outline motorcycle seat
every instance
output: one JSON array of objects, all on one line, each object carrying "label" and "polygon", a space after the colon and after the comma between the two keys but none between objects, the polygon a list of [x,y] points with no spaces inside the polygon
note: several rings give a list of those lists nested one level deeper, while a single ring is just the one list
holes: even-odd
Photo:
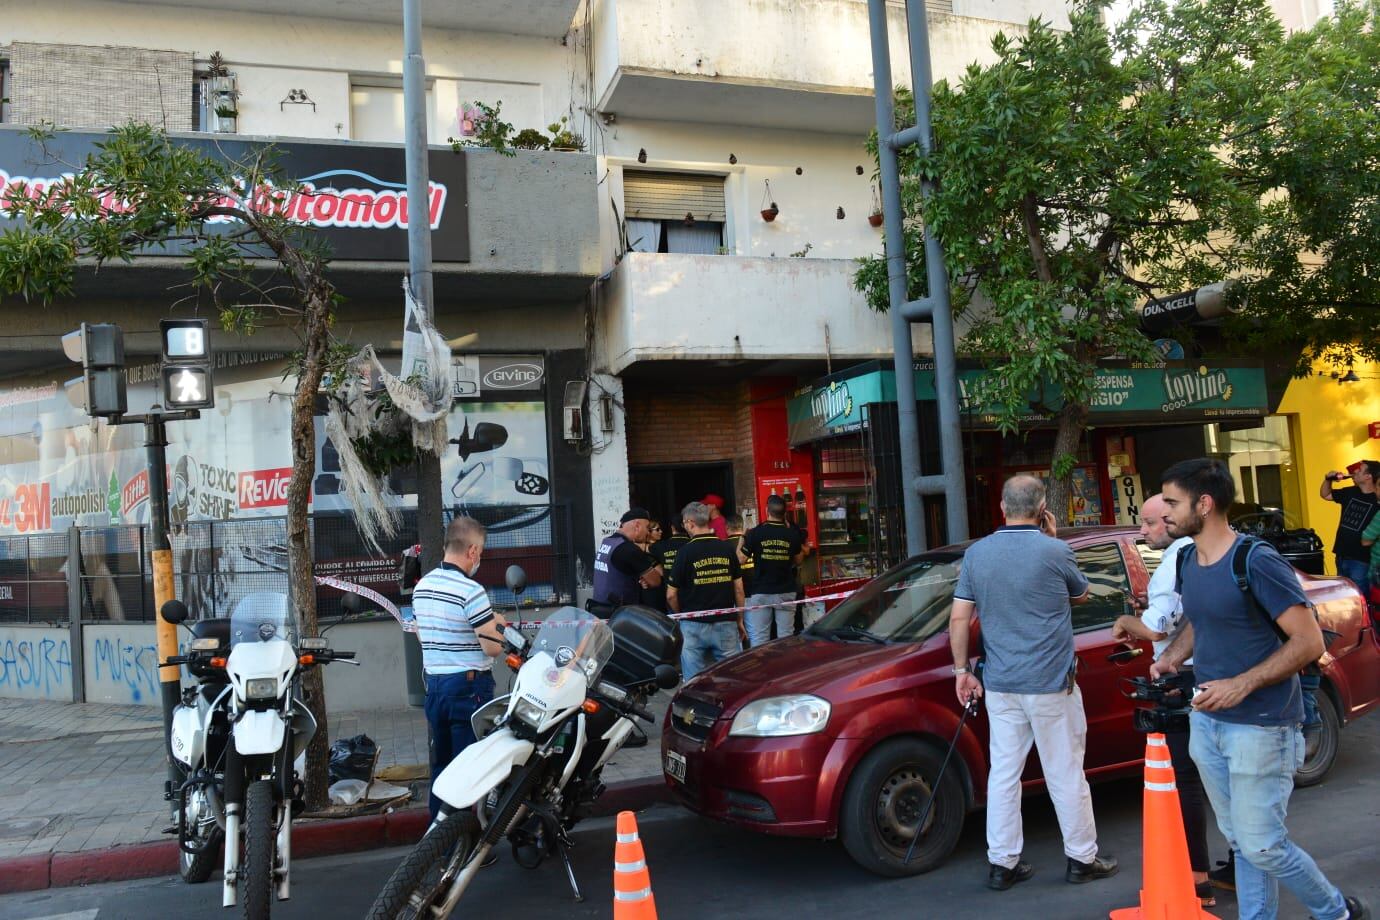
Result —
[{"label": "motorcycle seat", "polygon": [[222,647],[228,647],[230,642],[230,630],[231,622],[229,618],[210,618],[197,621],[190,625],[193,636],[198,639],[207,638],[215,638]]}]

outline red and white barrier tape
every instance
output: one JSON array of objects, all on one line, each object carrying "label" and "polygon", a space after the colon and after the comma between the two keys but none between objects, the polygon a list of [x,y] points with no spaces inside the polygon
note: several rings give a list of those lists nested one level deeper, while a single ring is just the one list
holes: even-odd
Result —
[{"label": "red and white barrier tape", "polygon": [[[416,632],[415,620],[406,620],[396,605],[383,595],[367,587],[331,576],[316,576],[315,581],[319,584],[335,588],[342,591],[355,593],[371,601],[390,614],[404,631]],[[858,589],[796,600],[782,601],[771,604],[761,604],[668,614],[674,619],[680,620],[705,618],[769,608],[790,606],[843,599],[853,595]],[[519,625],[523,627],[539,627],[552,620],[521,620]]]}]

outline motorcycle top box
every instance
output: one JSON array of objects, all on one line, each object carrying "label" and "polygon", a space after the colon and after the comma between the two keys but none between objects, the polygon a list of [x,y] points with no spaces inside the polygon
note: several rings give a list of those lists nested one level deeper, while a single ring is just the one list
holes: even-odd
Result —
[{"label": "motorcycle top box", "polygon": [[612,657],[604,669],[604,677],[624,687],[633,688],[656,684],[655,668],[659,665],[671,665],[678,668],[683,640],[678,624],[667,615],[647,606],[634,605],[619,608],[607,621],[615,637],[615,649]]}]

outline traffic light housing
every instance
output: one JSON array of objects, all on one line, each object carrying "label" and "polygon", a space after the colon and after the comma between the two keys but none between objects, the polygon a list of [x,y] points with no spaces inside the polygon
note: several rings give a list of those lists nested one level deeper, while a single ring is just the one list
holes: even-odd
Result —
[{"label": "traffic light housing", "polygon": [[160,321],[161,350],[163,363],[160,374],[164,407],[170,410],[210,409],[214,404],[212,365],[213,361],[209,339],[208,321],[203,319],[166,319]]},{"label": "traffic light housing", "polygon": [[84,376],[68,381],[65,385],[69,401],[93,417],[111,418],[123,415],[127,410],[127,387],[123,333],[119,326],[112,324],[94,324],[82,323],[80,329],[62,336],[63,351],[69,359],[82,365]]}]

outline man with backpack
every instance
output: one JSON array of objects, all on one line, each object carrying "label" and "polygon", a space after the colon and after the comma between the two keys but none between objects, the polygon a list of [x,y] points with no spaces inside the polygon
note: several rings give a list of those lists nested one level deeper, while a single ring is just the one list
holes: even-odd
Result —
[{"label": "man with backpack", "polygon": [[[1230,528],[1225,514],[1237,491],[1229,469],[1221,460],[1204,458],[1176,463],[1163,475],[1162,492],[1170,537],[1192,536],[1194,543],[1180,551],[1179,590],[1188,623],[1149,670],[1153,678],[1171,674],[1191,655],[1199,687],[1192,701],[1190,749],[1219,824],[1235,855],[1238,905],[1241,920],[1270,920],[1278,915],[1278,883],[1283,883],[1318,920],[1369,920],[1371,911],[1358,898],[1345,896],[1326,878],[1311,857],[1289,839],[1284,819],[1295,770],[1304,762],[1303,707],[1298,672],[1325,651],[1322,633],[1292,568],[1269,544],[1257,543],[1240,558],[1236,549],[1243,538]],[[1243,566],[1245,591],[1234,572]]]}]

